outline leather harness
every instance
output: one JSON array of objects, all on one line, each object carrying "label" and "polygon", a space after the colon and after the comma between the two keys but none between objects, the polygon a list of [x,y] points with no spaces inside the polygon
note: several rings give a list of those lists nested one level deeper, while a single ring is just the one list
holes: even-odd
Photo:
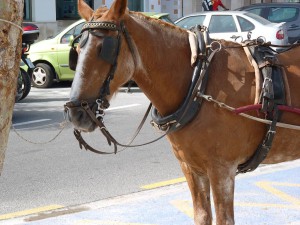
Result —
[{"label": "leather harness", "polygon": [[[83,108],[98,126],[103,134],[107,139],[109,146],[112,142],[114,146],[114,153],[117,153],[117,146],[128,147],[136,147],[152,143],[173,132],[183,127],[192,120],[196,116],[200,109],[202,101],[201,95],[205,92],[208,76],[207,70],[210,62],[217,51],[222,47],[213,50],[206,27],[196,26],[194,30],[197,36],[198,42],[198,55],[191,82],[188,93],[179,109],[171,115],[162,118],[157,110],[150,104],[146,113],[132,140],[126,145],[118,142],[109,132],[106,128],[103,122],[104,110],[110,106],[105,96],[110,94],[109,88],[110,82],[113,78],[117,65],[117,59],[121,43],[121,34],[123,34],[136,64],[132,41],[129,34],[123,22],[118,25],[111,22],[101,22],[89,21],[84,26],[80,35],[81,39],[79,45],[83,45],[88,41],[81,37],[85,35],[87,40],[89,34],[104,37],[103,46],[99,56],[111,64],[111,68],[103,85],[100,90],[99,98],[95,100],[87,100],[79,102],[67,102],[64,107],[66,112],[70,108]],[[237,173],[243,173],[253,171],[266,157],[271,147],[275,133],[276,123],[279,117],[278,106],[285,103],[284,86],[281,77],[275,74],[278,72],[274,67],[274,61],[275,55],[270,53],[269,48],[262,45],[257,45],[254,47],[249,47],[255,59],[260,66],[261,72],[264,79],[260,101],[262,105],[261,109],[267,116],[267,118],[272,119],[272,123],[268,126],[268,130],[264,139],[252,157],[244,163],[238,166]],[[165,132],[165,134],[154,140],[143,144],[135,145],[130,145],[137,135],[144,123],[152,106],[151,114],[152,118],[151,124],[155,127]],[[74,134],[79,142],[80,148],[84,147],[87,150],[100,154],[113,154],[110,152],[105,152],[94,149],[84,141],[79,130],[74,129]],[[78,56],[73,42],[70,52],[70,67],[75,70]],[[108,37],[96,31],[100,29],[112,30],[118,32],[117,37]],[[92,111],[96,108],[95,113]]]},{"label": "leather harness", "polygon": [[260,75],[263,79],[259,101],[261,104],[260,112],[264,113],[267,119],[271,120],[272,122],[267,128],[267,132],[261,144],[257,148],[254,154],[244,163],[239,165],[237,173],[244,173],[252,171],[256,169],[259,165],[266,157],[271,148],[274,137],[276,133],[276,124],[279,119],[280,113],[278,109],[278,105],[286,105],[285,88],[282,74],[279,72],[281,71],[277,64],[276,56],[272,50],[268,47],[263,45],[257,45],[255,46],[250,46],[248,47],[260,70]]}]

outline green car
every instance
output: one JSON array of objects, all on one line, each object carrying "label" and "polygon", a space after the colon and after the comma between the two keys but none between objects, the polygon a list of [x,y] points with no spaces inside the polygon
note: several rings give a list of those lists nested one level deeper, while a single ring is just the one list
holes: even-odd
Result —
[{"label": "green car", "polygon": [[[69,59],[70,41],[75,37],[80,34],[82,26],[83,26],[85,21],[82,19],[72,24],[55,36],[49,39],[44,40],[36,43],[31,46],[28,57],[34,63],[35,67],[31,75],[32,79],[32,85],[36,87],[42,88],[46,88],[51,87],[54,81],[72,81],[74,76],[74,72],[69,67]],[[144,12],[144,14],[153,18],[160,19],[173,24],[173,22],[169,18],[169,14],[165,13],[160,13]]]}]

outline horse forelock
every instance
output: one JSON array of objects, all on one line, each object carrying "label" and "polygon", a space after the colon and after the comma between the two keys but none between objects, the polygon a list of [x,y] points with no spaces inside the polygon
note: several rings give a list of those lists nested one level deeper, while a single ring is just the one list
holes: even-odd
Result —
[{"label": "horse forelock", "polygon": [[93,16],[94,20],[100,19],[104,14],[108,12],[109,9],[105,6],[101,6],[103,7],[100,7],[96,10],[94,11]]}]

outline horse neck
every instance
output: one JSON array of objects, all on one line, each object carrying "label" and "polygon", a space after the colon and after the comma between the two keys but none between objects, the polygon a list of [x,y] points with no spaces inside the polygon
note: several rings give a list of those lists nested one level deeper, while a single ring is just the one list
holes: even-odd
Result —
[{"label": "horse neck", "polygon": [[191,53],[188,38],[188,33],[172,26],[163,26],[157,21],[134,17],[130,19],[126,25],[132,38],[135,47],[136,65],[136,69],[133,76],[134,80],[149,99],[162,115],[167,115],[175,111],[182,102],[188,90],[193,71],[190,62]]}]

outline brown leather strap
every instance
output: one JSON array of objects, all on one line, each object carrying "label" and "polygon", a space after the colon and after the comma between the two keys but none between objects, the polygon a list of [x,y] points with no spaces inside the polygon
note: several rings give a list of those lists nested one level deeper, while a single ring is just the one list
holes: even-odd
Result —
[{"label": "brown leather strap", "polygon": [[[114,152],[106,152],[99,150],[96,149],[87,144],[83,138],[80,131],[76,129],[74,129],[74,134],[79,143],[79,146],[82,150],[82,146],[86,149],[98,154],[116,154],[116,153],[124,150],[129,147],[138,147],[153,143],[159,140],[168,134],[166,133],[151,141],[141,144],[131,145],[131,144],[139,133],[145,122],[147,117],[148,117],[151,107],[152,109],[152,104],[150,103],[144,116],[136,131],[130,141],[126,144],[122,144],[117,141],[110,133],[105,126],[102,120],[98,120],[90,108],[88,104],[82,106],[94,122],[96,123],[107,140],[110,146],[112,142],[114,146]],[[118,146],[125,147],[119,151],[117,150],[117,146]]]},{"label": "brown leather strap", "polygon": [[276,132],[276,125],[278,118],[278,111],[277,104],[276,106],[275,104],[273,114],[274,112],[272,123],[269,125],[268,130],[265,136],[263,141],[257,148],[255,152],[246,162],[239,165],[238,166],[236,174],[250,172],[256,169],[260,164],[267,156],[272,146],[273,140],[275,136]]}]

